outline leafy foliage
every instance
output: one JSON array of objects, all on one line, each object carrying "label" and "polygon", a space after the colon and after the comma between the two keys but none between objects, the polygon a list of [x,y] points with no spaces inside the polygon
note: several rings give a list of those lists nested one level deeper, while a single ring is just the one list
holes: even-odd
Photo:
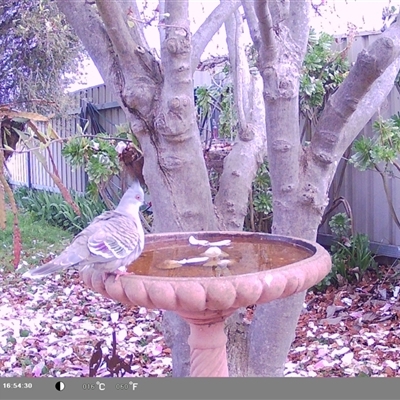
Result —
[{"label": "leafy foliage", "polygon": [[328,98],[337,88],[347,75],[349,68],[348,60],[344,56],[344,52],[333,51],[332,46],[334,42],[333,36],[323,33],[318,35],[312,28],[309,35],[307,52],[303,64],[303,70],[300,82],[300,109],[303,115],[312,120],[319,116]]},{"label": "leafy foliage", "polygon": [[389,169],[390,165],[396,163],[397,156],[400,152],[400,113],[399,113],[386,120],[379,119],[374,122],[373,127],[375,134],[373,138],[363,136],[355,141],[353,144],[353,154],[350,161],[356,168],[362,171],[369,169],[374,169],[376,165],[382,162],[385,163],[385,169]]},{"label": "leafy foliage", "polygon": [[7,226],[7,221],[6,214],[7,210],[6,203],[6,195],[11,208],[13,215],[13,252],[14,258],[12,263],[16,269],[19,264],[21,253],[21,233],[19,225],[18,216],[18,212],[16,203],[10,186],[5,176],[4,171],[5,158],[4,155],[4,150],[0,148],[0,219],[0,230],[6,230]]},{"label": "leafy foliage", "polygon": [[[266,160],[260,166],[254,179],[252,185],[252,190],[250,195],[247,214],[244,221],[244,230],[256,232],[270,232],[272,223],[273,210],[272,207],[272,194],[268,164]],[[219,175],[214,171],[209,171],[209,177],[212,193],[216,193],[218,190]]]},{"label": "leafy foliage", "polygon": [[236,112],[234,107],[233,88],[232,84],[226,84],[222,89],[220,96],[219,103],[220,107],[219,124],[219,133],[221,137],[231,139],[235,138],[238,130],[238,122]]},{"label": "leafy foliage", "polygon": [[219,137],[223,138],[232,139],[236,137],[238,126],[237,117],[234,106],[233,89],[232,85],[225,76],[220,85],[203,86],[196,88],[195,94],[198,117],[199,128],[201,133],[208,128],[207,124],[209,120],[217,119],[213,123],[213,124],[218,122]]},{"label": "leafy foliage", "polygon": [[18,206],[32,215],[35,220],[40,221],[46,221],[48,224],[59,227],[73,234],[79,233],[83,229],[90,224],[92,220],[103,212],[107,210],[106,205],[98,198],[94,200],[92,196],[86,195],[79,195],[73,192],[72,196],[75,202],[79,207],[82,215],[78,216],[73,209],[64,199],[61,194],[53,192],[36,190],[32,190],[24,187],[20,187],[13,192],[16,199]]},{"label": "leafy foliage", "polygon": [[329,225],[333,234],[334,234],[335,239],[341,241],[345,240],[346,237],[348,237],[351,227],[351,222],[349,217],[344,213],[338,213],[333,216],[329,222]]},{"label": "leafy foliage", "polygon": [[66,76],[79,75],[80,62],[84,59],[84,51],[82,45],[70,26],[65,20],[64,16],[60,14],[54,1],[48,0],[19,0],[21,1],[3,2],[0,6],[0,46],[1,50],[0,61],[0,104],[19,103],[19,107],[44,112],[43,105],[46,110],[51,102],[53,106],[58,106],[63,95],[65,87],[75,80]]},{"label": "leafy foliage", "polygon": [[95,138],[91,139],[88,137],[70,137],[62,150],[62,154],[73,167],[83,166],[88,175],[90,183],[89,191],[93,194],[98,194],[97,188],[101,184],[105,184],[112,176],[117,175],[120,171],[120,167],[119,160],[114,141],[103,139],[108,135],[104,134],[98,134]]},{"label": "leafy foliage", "polygon": [[251,197],[253,202],[249,204],[249,214],[247,219],[249,222],[249,226],[246,226],[247,229],[251,229],[252,231],[269,232],[272,222],[273,209],[272,200],[272,192],[267,160],[264,163],[260,165],[255,178],[252,184],[252,192]]},{"label": "leafy foliage", "polygon": [[369,268],[376,269],[377,265],[375,261],[372,253],[369,248],[369,240],[367,235],[358,233],[350,235],[350,220],[345,213],[338,213],[331,218],[329,225],[334,236],[334,240],[331,247],[332,259],[332,268],[330,272],[319,284],[315,286],[315,289],[322,291],[331,285],[340,286],[347,283],[359,282]]}]

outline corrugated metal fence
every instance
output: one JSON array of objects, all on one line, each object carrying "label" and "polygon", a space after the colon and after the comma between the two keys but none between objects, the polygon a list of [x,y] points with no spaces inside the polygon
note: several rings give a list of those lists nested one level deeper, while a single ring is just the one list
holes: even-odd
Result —
[{"label": "corrugated metal fence", "polygon": [[[331,202],[335,197],[342,196],[348,201],[352,209],[354,228],[355,232],[368,234],[371,241],[375,242],[375,250],[382,254],[398,257],[400,253],[398,248],[389,248],[385,245],[400,245],[400,231],[392,219],[384,191],[382,180],[379,174],[374,171],[360,172],[351,165],[342,160],[339,165],[338,170],[332,184],[330,192]],[[372,124],[379,117],[388,118],[400,111],[400,95],[398,89],[394,87],[387,99],[360,133],[360,135],[373,136]],[[376,32],[355,37],[349,52],[349,59],[355,61],[360,51],[380,37]],[[396,213],[400,214],[400,180],[390,177],[388,181]],[[329,229],[326,224],[320,229],[320,233],[328,233]],[[340,184],[340,176],[344,167],[343,182]],[[345,47],[347,43],[345,38],[339,45]],[[339,207],[333,213],[342,212],[343,208]]]}]

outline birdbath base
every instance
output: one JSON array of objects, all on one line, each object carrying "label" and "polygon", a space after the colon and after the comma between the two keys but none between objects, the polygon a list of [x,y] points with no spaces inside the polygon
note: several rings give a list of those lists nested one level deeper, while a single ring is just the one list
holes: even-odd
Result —
[{"label": "birdbath base", "polygon": [[190,347],[190,377],[229,377],[227,361],[226,345],[227,337],[224,331],[225,320],[211,324],[201,325],[194,324],[189,322],[190,328],[190,335],[188,339],[188,343]]},{"label": "birdbath base", "polygon": [[[111,275],[104,281],[102,272],[93,267],[87,268],[80,272],[85,284],[107,297],[126,304],[174,311],[190,324],[190,335],[188,341],[191,352],[191,361],[190,376],[195,377],[228,377],[226,346],[227,338],[224,329],[225,319],[239,308],[257,304],[262,304],[306,290],[321,281],[331,269],[331,259],[329,253],[316,243],[289,237],[259,233],[243,232],[185,232],[179,233],[151,234],[146,236],[146,244],[142,256],[127,269],[135,274],[121,276],[118,280]],[[212,276],[209,269],[193,267],[178,268],[176,275],[167,271],[161,271],[157,268],[168,259],[176,260],[189,256],[178,252],[189,247],[188,241],[190,236],[211,242],[231,240],[232,246],[224,247],[224,252],[236,259],[230,275]],[[203,250],[193,245],[191,257],[197,257]],[[240,253],[235,248],[235,243],[249,247]],[[278,252],[277,265],[271,263],[272,255]],[[290,253],[299,254],[299,250],[302,255],[286,259]]]},{"label": "birdbath base", "polygon": [[220,312],[213,312],[198,314],[197,316],[193,314],[189,315],[181,312],[177,313],[190,325],[190,334],[188,339],[188,343],[190,347],[190,377],[229,377],[226,348],[227,338],[225,331],[225,324],[226,318],[232,314],[234,310],[231,311],[222,313]]}]

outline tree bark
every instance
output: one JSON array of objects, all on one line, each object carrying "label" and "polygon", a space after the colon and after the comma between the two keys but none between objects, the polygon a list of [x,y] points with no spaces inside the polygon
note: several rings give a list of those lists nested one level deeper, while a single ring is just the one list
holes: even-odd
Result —
[{"label": "tree bark", "polygon": [[262,82],[258,71],[251,75],[245,52],[245,44],[243,36],[243,18],[240,12],[236,11],[230,17],[225,24],[227,35],[227,41],[231,64],[233,68],[233,80],[235,107],[239,116],[239,133],[229,154],[225,157],[223,170],[219,183],[219,189],[214,201],[220,230],[242,230],[244,221],[247,211],[249,193],[258,168],[263,161],[266,153],[265,111],[262,96]]},{"label": "tree bark", "polygon": [[167,1],[165,5],[165,13],[170,16],[165,19],[165,40],[161,45],[161,55],[164,75],[160,96],[153,122],[154,130],[141,142],[144,153],[144,175],[152,196],[155,200],[153,203],[155,231],[160,232],[164,231],[204,230],[211,229],[215,227],[211,196],[208,186],[208,177],[201,149],[200,138],[195,117],[192,73],[191,66],[191,35],[189,30],[188,5],[186,1],[178,2]]}]

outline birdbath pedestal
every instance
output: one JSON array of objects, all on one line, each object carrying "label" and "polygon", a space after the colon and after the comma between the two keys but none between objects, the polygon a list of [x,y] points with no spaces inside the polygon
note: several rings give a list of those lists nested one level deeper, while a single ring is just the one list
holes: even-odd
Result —
[{"label": "birdbath pedestal", "polygon": [[[125,304],[174,311],[190,324],[190,335],[188,341],[190,348],[190,377],[229,377],[227,362],[226,347],[227,338],[224,330],[225,319],[239,308],[257,304],[262,304],[306,290],[321,281],[331,269],[331,259],[329,253],[316,243],[289,237],[259,233],[239,232],[192,232],[190,233],[151,234],[146,236],[146,245],[141,257],[127,270],[136,274],[120,276],[117,280],[111,275],[103,282],[103,274],[92,267],[84,270],[80,275],[86,285],[105,296]],[[232,260],[231,266],[216,274],[216,268],[202,265],[184,265],[180,268],[161,269],[166,260],[178,260],[190,253],[192,257],[197,257],[207,248],[200,246],[191,246],[188,241],[190,236],[211,242],[217,242],[229,239],[233,244],[222,249]],[[242,246],[240,251],[235,248]]]}]

